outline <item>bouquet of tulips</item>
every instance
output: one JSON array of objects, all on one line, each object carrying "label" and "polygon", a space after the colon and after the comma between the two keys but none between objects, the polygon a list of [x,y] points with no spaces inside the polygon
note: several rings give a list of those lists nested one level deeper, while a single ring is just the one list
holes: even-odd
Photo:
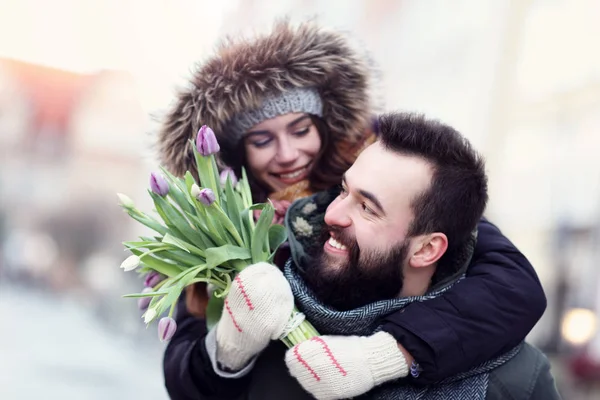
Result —
[{"label": "bouquet of tulips", "polygon": [[[215,325],[221,315],[225,297],[236,274],[249,265],[263,261],[272,262],[276,249],[287,239],[283,225],[271,224],[275,210],[271,203],[253,204],[249,185],[245,170],[239,182],[232,170],[226,169],[219,174],[215,158],[220,148],[213,131],[204,125],[198,132],[195,143],[190,140],[193,146],[200,186],[188,170],[183,178],[177,178],[161,167],[162,173],[151,173],[149,193],[153,201],[157,218],[136,208],[132,200],[123,194],[118,194],[122,207],[134,219],[156,232],[153,237],[142,237],[137,241],[124,242],[125,247],[132,253],[120,266],[126,271],[137,270],[144,278],[145,287],[141,293],[125,295],[130,298],[138,298],[139,307],[145,310],[143,317],[147,325],[168,311],[168,315],[161,318],[158,324],[159,338],[164,341],[170,339],[176,331],[176,324],[172,316],[178,299],[187,286],[204,281],[212,289],[207,310],[206,319],[209,328]],[[319,334],[309,322],[303,319],[303,315],[294,309],[283,342],[289,347]],[[259,217],[255,222],[253,210],[262,210]]]}]

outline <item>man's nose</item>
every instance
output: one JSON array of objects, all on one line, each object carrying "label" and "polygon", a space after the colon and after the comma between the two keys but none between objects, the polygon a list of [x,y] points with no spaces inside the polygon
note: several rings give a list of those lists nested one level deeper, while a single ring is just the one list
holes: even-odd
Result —
[{"label": "man's nose", "polygon": [[339,197],[331,203],[328,207],[324,219],[325,223],[330,226],[338,226],[344,228],[348,228],[351,224],[351,219],[348,211],[348,198],[343,199]]},{"label": "man's nose", "polygon": [[291,141],[285,138],[280,140],[277,152],[276,159],[279,163],[286,164],[290,164],[297,160],[299,153],[298,149],[294,145]]}]

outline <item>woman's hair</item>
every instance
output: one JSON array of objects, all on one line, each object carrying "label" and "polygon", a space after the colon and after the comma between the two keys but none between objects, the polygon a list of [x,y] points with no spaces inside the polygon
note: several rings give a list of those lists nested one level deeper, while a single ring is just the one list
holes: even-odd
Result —
[{"label": "woman's hair", "polygon": [[313,191],[320,191],[328,189],[341,183],[342,176],[352,164],[355,158],[349,155],[345,155],[335,150],[335,146],[340,144],[331,140],[331,136],[327,125],[324,120],[318,117],[312,117],[312,120],[318,131],[322,142],[321,149],[317,156],[309,177],[310,187]]}]

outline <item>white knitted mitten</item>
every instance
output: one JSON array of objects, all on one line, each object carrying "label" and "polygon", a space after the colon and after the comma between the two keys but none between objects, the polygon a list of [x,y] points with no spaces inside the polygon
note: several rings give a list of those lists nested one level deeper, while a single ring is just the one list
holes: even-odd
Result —
[{"label": "white knitted mitten", "polygon": [[240,370],[248,363],[250,359],[259,353],[268,345],[270,340],[278,339],[284,330],[293,310],[294,300],[289,284],[280,270],[276,266],[263,262],[249,266],[239,273],[232,283],[226,299],[222,316],[216,328],[217,354],[217,360],[221,365],[234,371]]},{"label": "white knitted mitten", "polygon": [[346,399],[366,393],[374,387],[388,381],[407,376],[409,369],[404,356],[398,348],[396,340],[389,334],[385,332],[378,332],[369,337],[349,336],[320,336],[301,343],[287,351],[285,358],[290,374],[298,380],[302,387],[316,398],[320,400]]}]

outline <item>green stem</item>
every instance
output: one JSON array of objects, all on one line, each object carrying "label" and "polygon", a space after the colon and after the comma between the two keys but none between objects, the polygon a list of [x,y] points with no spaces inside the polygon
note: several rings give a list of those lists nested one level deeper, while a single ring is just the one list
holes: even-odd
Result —
[{"label": "green stem", "polygon": [[168,280],[169,279],[165,279],[163,280],[158,283],[153,287],[153,291],[155,291],[155,292],[163,286]]},{"label": "green stem", "polygon": [[200,283],[198,282],[210,283],[220,288],[221,289],[226,289],[226,285],[212,278],[195,278],[189,282],[191,283],[189,284]]},{"label": "green stem", "polygon": [[138,257],[140,258],[141,260],[144,256],[162,251],[168,250],[168,247],[164,246],[160,247],[158,247],[152,250],[145,252]]},{"label": "green stem", "polygon": [[[310,322],[305,319],[303,322],[285,337],[280,340],[289,348],[291,348],[302,342],[310,339],[319,335],[318,331],[314,328]],[[298,309],[295,306],[294,311],[298,313]]]},{"label": "green stem", "polygon": [[173,302],[173,303],[170,308],[170,310],[168,316],[168,317],[172,318],[173,313],[175,309],[175,307],[177,303],[178,302]]}]

